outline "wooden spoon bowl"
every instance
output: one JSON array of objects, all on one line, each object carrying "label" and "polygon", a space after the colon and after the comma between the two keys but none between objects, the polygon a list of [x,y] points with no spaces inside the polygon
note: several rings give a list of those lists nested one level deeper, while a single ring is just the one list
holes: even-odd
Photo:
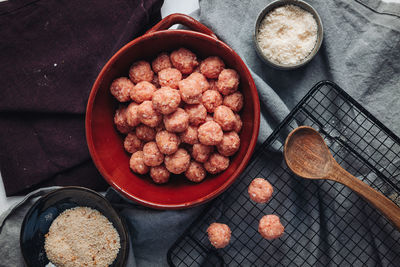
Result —
[{"label": "wooden spoon bowl", "polygon": [[333,157],[322,137],[316,130],[311,127],[306,126],[302,126],[293,130],[288,136],[284,145],[284,158],[287,165],[292,172],[298,176],[307,179],[325,179],[335,181],[347,186],[373,205],[376,208],[400,230],[400,208],[382,194],[349,173],[340,166]]}]

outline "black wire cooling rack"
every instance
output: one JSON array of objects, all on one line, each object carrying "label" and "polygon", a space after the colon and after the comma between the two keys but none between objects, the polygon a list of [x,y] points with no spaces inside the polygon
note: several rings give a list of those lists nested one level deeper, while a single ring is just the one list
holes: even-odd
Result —
[{"label": "black wire cooling rack", "polygon": [[[289,115],[256,152],[251,164],[229,190],[212,202],[209,206],[175,243],[168,252],[168,261],[171,266],[400,266],[400,233],[379,212],[349,189],[340,184],[328,181],[307,180],[294,176],[286,166],[283,159],[283,142],[290,131],[300,125],[312,126],[322,134],[336,160],[348,171],[385,195],[400,207],[400,139],[390,131],[333,82],[323,81],[314,86]],[[259,221],[264,214],[277,214],[285,227],[285,234],[279,239],[269,241],[261,238],[257,230]],[[255,204],[248,198],[247,187],[255,177],[265,177],[274,187],[274,195],[268,204]],[[213,222],[220,222],[228,224],[232,232],[231,243],[225,248],[217,250],[212,248],[206,234],[206,229]]]}]

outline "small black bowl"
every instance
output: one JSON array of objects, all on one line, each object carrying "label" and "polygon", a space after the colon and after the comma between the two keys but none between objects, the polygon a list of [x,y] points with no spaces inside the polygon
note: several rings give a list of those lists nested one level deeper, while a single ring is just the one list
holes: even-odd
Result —
[{"label": "small black bowl", "polygon": [[22,224],[20,235],[20,246],[24,260],[27,266],[42,267],[46,266],[49,262],[44,247],[45,235],[48,231],[54,219],[65,210],[79,206],[89,207],[97,210],[105,216],[113,225],[119,234],[121,247],[116,258],[111,266],[117,267],[121,266],[125,266],[128,257],[129,247],[129,242],[128,233],[125,224],[111,205],[108,200],[98,193],[89,189],[81,187],[65,187],[51,192],[39,199],[30,209],[27,213]]}]

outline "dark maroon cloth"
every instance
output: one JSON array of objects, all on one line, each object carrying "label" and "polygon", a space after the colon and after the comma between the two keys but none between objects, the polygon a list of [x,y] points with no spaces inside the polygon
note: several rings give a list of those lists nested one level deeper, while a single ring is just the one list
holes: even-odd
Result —
[{"label": "dark maroon cloth", "polygon": [[86,142],[84,121],[86,105],[91,87],[98,73],[109,58],[127,42],[140,35],[160,18],[160,10],[163,0],[100,0],[86,1],[78,0],[42,0],[36,1],[16,0],[0,3],[0,169],[7,195],[22,194],[41,186],[58,185],[79,185],[98,190],[105,189],[107,185],[91,161]]}]

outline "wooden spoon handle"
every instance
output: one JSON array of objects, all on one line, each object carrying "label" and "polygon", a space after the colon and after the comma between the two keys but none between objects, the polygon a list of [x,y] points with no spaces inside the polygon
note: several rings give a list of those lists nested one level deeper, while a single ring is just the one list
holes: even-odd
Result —
[{"label": "wooden spoon handle", "polygon": [[398,230],[400,230],[400,208],[390,200],[381,193],[372,188],[368,185],[355,177],[342,168],[339,164],[335,164],[335,165],[331,173],[331,177],[328,178],[343,184],[348,187],[354,191],[359,195],[369,202],[383,214],[387,219],[393,223]]}]

